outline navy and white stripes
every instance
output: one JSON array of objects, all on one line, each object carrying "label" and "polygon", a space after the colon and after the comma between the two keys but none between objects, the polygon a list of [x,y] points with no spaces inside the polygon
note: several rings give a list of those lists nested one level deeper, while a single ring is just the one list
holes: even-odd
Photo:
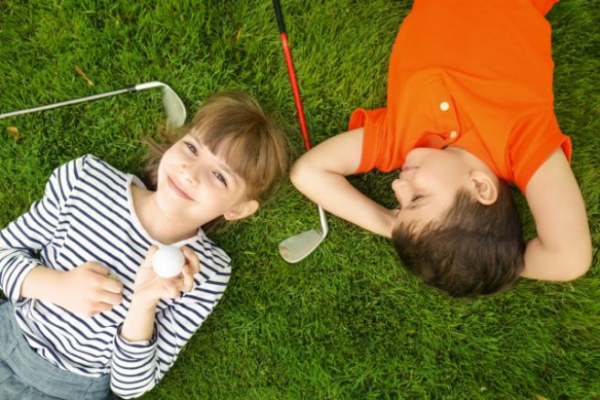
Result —
[{"label": "navy and white stripes", "polygon": [[[32,205],[29,211],[0,231],[0,288],[15,306],[17,320],[30,346],[43,358],[60,368],[82,375],[96,377],[110,372],[112,389],[118,395],[125,398],[136,397],[151,389],[174,363],[181,349],[210,313],[221,298],[230,277],[230,258],[200,231],[195,237],[176,244],[189,246],[200,257],[201,271],[196,276],[193,290],[174,300],[158,302],[153,340],[143,342],[128,342],[119,336],[120,327],[128,311],[136,272],[152,242],[133,211],[130,188],[131,183],[142,185],[136,177],[122,173],[98,158],[88,155],[72,161],[56,169],[47,183],[44,198]],[[108,267],[124,283],[123,302],[109,311],[90,318],[79,317],[54,304],[20,297],[21,286],[27,273],[38,264],[57,270],[68,271],[88,261],[96,261]]]}]

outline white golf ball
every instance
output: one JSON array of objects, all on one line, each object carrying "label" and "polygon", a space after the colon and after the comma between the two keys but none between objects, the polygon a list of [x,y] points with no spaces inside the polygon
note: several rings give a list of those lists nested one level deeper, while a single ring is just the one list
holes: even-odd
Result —
[{"label": "white golf ball", "polygon": [[183,253],[176,247],[170,246],[161,246],[154,255],[152,259],[152,265],[154,270],[157,275],[163,278],[170,278],[178,275],[184,266],[185,260]]}]

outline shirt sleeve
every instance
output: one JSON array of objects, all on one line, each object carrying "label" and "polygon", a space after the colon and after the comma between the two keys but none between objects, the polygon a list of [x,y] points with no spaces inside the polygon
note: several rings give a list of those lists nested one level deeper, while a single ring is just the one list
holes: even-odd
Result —
[{"label": "shirt sleeve", "polygon": [[364,128],[362,153],[361,157],[361,161],[358,168],[354,173],[366,173],[379,166],[379,161],[382,154],[382,147],[385,147],[387,107],[371,110],[357,109],[351,114],[349,125],[349,130],[353,130],[362,127]]},{"label": "shirt sleeve", "polygon": [[570,162],[572,150],[570,138],[562,133],[560,129],[552,108],[546,108],[523,118],[514,126],[508,146],[508,155],[514,183],[524,195],[529,180],[539,168],[557,148],[562,148],[568,161]]},{"label": "shirt sleeve", "polygon": [[[153,337],[150,341],[136,342],[129,342],[117,334],[115,338],[115,348],[111,364],[111,389],[117,395],[123,398],[134,398],[140,396],[150,390],[159,382],[174,363],[183,347],[202,324],[220,300],[226,288],[230,275],[230,259],[223,251],[209,253],[205,252],[199,255],[201,262],[201,272],[196,275],[193,290],[185,294],[157,313],[156,317]],[[215,260],[220,263],[225,262],[225,266],[216,264]]]},{"label": "shirt sleeve", "polygon": [[39,254],[52,240],[58,227],[61,211],[83,172],[86,156],[68,162],[55,169],[46,185],[44,195],[42,199],[33,203],[28,211],[0,231],[0,288],[14,305],[18,305],[29,300],[20,296],[22,284],[26,276],[32,269],[41,264]]}]

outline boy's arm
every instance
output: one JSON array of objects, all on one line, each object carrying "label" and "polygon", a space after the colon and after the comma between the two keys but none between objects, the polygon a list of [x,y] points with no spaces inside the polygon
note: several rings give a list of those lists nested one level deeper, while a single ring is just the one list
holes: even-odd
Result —
[{"label": "boy's arm", "polygon": [[522,276],[527,278],[558,281],[566,281],[575,279],[583,275],[589,269],[591,262],[591,240],[585,208],[582,196],[574,176],[562,149],[557,149],[542,165],[533,176],[526,187],[526,197],[536,225],[538,236],[527,243],[525,254],[525,266]]},{"label": "boy's arm", "polygon": [[290,177],[296,188],[314,202],[333,214],[381,236],[390,237],[394,220],[394,212],[375,202],[357,190],[345,177],[354,173],[359,168],[362,153],[363,129],[359,128],[338,135],[323,142],[302,156],[293,166]]}]

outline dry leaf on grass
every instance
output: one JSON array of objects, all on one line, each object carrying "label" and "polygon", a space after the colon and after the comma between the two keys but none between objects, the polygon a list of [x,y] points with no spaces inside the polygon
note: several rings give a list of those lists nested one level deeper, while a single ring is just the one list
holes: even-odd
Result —
[{"label": "dry leaf on grass", "polygon": [[536,394],[536,396],[535,394],[536,400],[550,400],[545,397],[540,395],[539,395]]},{"label": "dry leaf on grass", "polygon": [[6,129],[9,134],[13,137],[15,141],[19,140],[20,138],[19,130],[15,127],[7,127]]},{"label": "dry leaf on grass", "polygon": [[76,65],[75,64],[75,69],[78,74],[91,86],[94,86],[94,84],[85,74],[81,69],[81,68]]}]

